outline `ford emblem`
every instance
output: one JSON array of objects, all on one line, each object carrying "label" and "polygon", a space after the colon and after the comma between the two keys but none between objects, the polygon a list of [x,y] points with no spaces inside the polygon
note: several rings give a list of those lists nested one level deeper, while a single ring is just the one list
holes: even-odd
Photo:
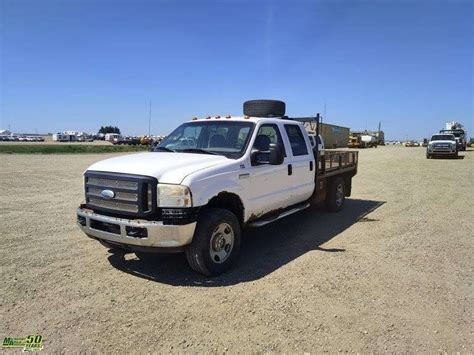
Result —
[{"label": "ford emblem", "polygon": [[115,196],[115,192],[111,190],[105,189],[107,190],[102,190],[100,194],[101,196],[102,197],[106,199],[113,199]]}]

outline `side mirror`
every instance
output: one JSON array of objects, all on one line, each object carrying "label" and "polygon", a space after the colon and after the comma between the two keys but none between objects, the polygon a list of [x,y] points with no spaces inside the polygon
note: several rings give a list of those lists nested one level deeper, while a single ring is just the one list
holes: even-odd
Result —
[{"label": "side mirror", "polygon": [[269,149],[269,164],[272,165],[280,165],[283,163],[284,159],[284,154],[282,146],[276,143],[271,143]]},{"label": "side mirror", "polygon": [[281,145],[274,143],[270,143],[269,149],[268,151],[252,150],[251,155],[251,162],[252,166],[261,165],[279,165],[283,163],[284,159],[284,153]]}]

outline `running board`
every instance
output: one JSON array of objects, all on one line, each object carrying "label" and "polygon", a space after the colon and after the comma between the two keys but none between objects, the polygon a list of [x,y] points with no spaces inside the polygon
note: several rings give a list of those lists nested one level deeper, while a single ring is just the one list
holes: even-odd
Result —
[{"label": "running board", "polygon": [[285,217],[305,209],[309,207],[311,203],[307,203],[299,206],[289,210],[282,213],[276,217],[253,222],[248,225],[250,227],[260,227],[268,224]]}]

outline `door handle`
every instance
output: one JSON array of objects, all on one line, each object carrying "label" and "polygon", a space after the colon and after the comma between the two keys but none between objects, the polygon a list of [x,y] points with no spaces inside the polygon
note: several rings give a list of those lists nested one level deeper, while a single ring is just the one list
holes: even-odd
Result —
[{"label": "door handle", "polygon": [[288,167],[288,175],[292,175],[292,164],[289,164]]},{"label": "door handle", "polygon": [[309,165],[310,171],[313,171],[313,161],[310,161]]}]

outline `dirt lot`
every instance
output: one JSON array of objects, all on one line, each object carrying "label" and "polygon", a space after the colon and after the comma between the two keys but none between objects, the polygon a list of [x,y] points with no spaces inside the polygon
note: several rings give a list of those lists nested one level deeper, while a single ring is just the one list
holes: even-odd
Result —
[{"label": "dirt lot", "polygon": [[329,214],[321,210],[307,210],[277,223],[246,233],[241,257],[233,270],[222,277],[209,279],[192,273],[182,255],[165,255],[150,263],[139,260],[132,253],[122,257],[108,253],[106,249],[81,233],[75,225],[75,209],[82,199],[82,170],[107,155],[0,155],[1,277],[0,337],[42,334],[45,340],[45,351],[156,352],[332,352],[473,352],[473,312],[474,150],[466,151],[459,160],[426,160],[423,148],[387,147],[360,151],[359,173],[354,180],[352,197],[340,214]]}]

